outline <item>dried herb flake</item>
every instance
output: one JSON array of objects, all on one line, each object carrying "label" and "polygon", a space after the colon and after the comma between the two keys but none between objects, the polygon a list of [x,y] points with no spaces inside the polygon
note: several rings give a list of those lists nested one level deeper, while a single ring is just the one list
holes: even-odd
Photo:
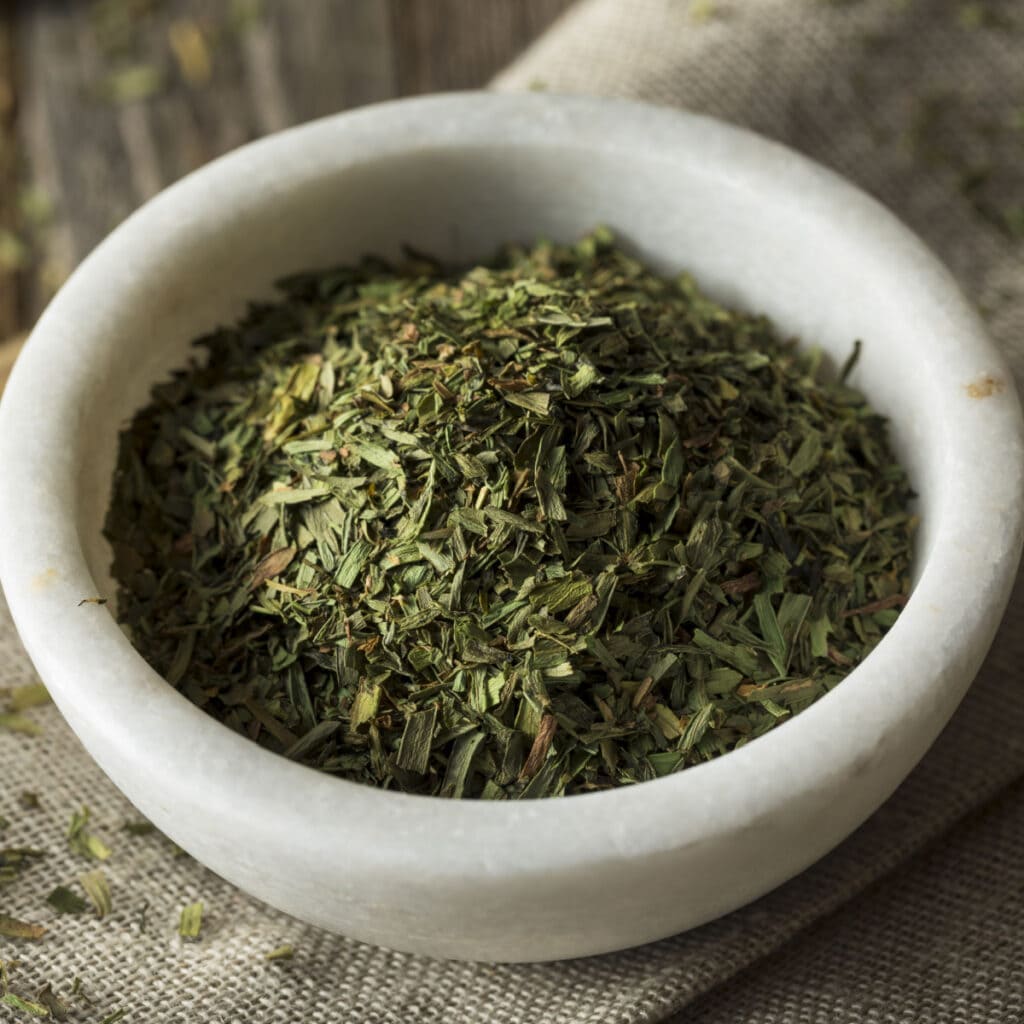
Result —
[{"label": "dried herb flake", "polygon": [[179,935],[183,938],[194,942],[199,939],[202,925],[203,903],[199,901],[187,905],[181,910],[179,926]]},{"label": "dried herb flake", "polygon": [[96,869],[79,875],[79,881],[93,906],[96,914],[101,919],[112,911],[112,901],[111,892],[106,877],[101,869]]}]

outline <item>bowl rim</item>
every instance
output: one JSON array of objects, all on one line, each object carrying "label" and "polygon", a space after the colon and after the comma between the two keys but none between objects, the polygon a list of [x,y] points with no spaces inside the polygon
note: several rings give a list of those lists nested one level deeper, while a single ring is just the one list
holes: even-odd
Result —
[{"label": "bowl rim", "polygon": [[[982,586],[971,574],[972,566],[1004,562],[1007,536],[1018,559],[1022,532],[1021,479],[1024,426],[1010,372],[952,278],[919,240],[876,201],[834,174],[782,145],[708,117],[631,101],[534,94],[459,93],[391,101],[320,119],[248,144],[188,175],[137,210],[82,262],[41,317],[14,369],[0,407],[0,577],[18,630],[41,676],[74,728],[87,724],[92,755],[105,765],[96,738],[124,759],[144,757],[167,773],[167,803],[208,803],[211,813],[228,814],[251,835],[316,831],[350,851],[363,848],[401,868],[415,854],[390,841],[396,828],[432,839],[432,870],[453,874],[534,874],[560,870],[565,864],[633,858],[711,841],[745,828],[755,805],[764,817],[819,785],[822,763],[832,757],[829,771],[852,770],[874,741],[842,742],[851,730],[872,738],[935,697],[931,689],[943,666],[927,638],[950,587],[961,595],[963,636],[985,631],[1004,607],[1010,584]],[[722,141],[750,158],[729,172],[766,192],[767,201],[814,193],[812,216],[827,216],[831,204],[844,204],[848,228],[869,251],[884,245],[889,260],[914,268],[908,287],[928,288],[945,296],[942,320],[956,330],[935,342],[968,355],[1005,385],[990,403],[977,403],[977,432],[1009,439],[1000,474],[980,464],[949,484],[951,505],[897,626],[841,686],[792,720],[730,754],[648,783],[560,799],[516,802],[455,801],[374,789],[295,764],[250,742],[200,711],[148,667],[103,608],[69,615],[69,602],[95,591],[78,539],[71,482],[59,470],[38,471],[68,439],[61,431],[89,392],[85,362],[64,359],[70,325],[86,323],[98,296],[115,313],[121,297],[104,289],[175,214],[211,188],[253,189],[252,180],[287,182],[301,152],[375,139],[373,158],[423,147],[463,146],[493,139],[497,123],[507,144],[549,146],[552,126],[561,127],[569,144],[622,153],[655,135],[664,141],[664,160],[676,159],[683,145],[707,144],[711,164]],[[921,668],[884,702],[865,699],[906,656],[910,644]],[[199,748],[218,751],[218,775],[189,757]],[[38,585],[43,566],[63,565],[52,586]],[[68,683],[71,672],[89,680],[88,695]],[[960,451],[976,439],[970,435],[943,439]],[[964,659],[964,670],[973,677],[981,657]],[[969,553],[954,542],[967,532],[973,537]],[[312,825],[308,808],[332,809]]]}]

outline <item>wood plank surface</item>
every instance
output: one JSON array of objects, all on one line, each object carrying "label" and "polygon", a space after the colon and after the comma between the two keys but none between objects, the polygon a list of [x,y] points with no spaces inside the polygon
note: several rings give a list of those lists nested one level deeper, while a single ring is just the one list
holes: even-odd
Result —
[{"label": "wood plank surface", "polygon": [[479,87],[484,84],[516,56],[570,5],[564,0],[407,0],[392,0],[393,35],[397,54],[398,92],[408,94]]},{"label": "wood plank surface", "polygon": [[16,107],[14,51],[13,40],[13,12],[7,9],[0,9],[0,340],[17,331],[20,324],[19,278],[22,255],[21,243],[17,233],[18,212],[17,207],[18,182],[17,149],[14,135]]},{"label": "wood plank surface", "polygon": [[260,135],[347,108],[401,95],[482,86],[572,3],[567,0],[273,0],[8,0],[0,17],[0,232],[27,234],[13,199],[29,188],[36,210],[53,209],[48,222],[33,224],[25,247],[27,268],[5,273],[0,244],[0,340],[30,326],[47,300],[78,261],[134,208],[165,186],[218,155]]}]

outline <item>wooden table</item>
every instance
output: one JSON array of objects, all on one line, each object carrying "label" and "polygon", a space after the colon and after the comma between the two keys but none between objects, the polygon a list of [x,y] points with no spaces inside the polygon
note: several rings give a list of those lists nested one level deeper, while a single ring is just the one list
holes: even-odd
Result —
[{"label": "wooden table", "polygon": [[0,0],[0,387],[22,337],[54,291],[82,257],[136,206],[170,183],[214,157],[253,138],[299,122],[369,102],[416,93],[481,86],[567,8],[573,0],[62,0]]}]

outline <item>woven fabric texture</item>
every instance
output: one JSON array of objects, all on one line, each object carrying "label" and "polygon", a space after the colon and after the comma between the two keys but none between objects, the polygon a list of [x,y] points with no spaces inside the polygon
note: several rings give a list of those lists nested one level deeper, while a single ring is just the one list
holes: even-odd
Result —
[{"label": "woven fabric texture", "polygon": [[[687,934],[624,953],[552,965],[457,965],[376,949],[309,928],[248,898],[154,834],[134,836],[121,828],[139,817],[90,760],[51,705],[27,713],[43,730],[38,737],[0,731],[0,816],[9,820],[0,847],[35,847],[47,853],[0,893],[0,911],[49,928],[39,943],[0,939],[12,990],[28,998],[46,983],[65,996],[78,976],[90,1001],[78,1000],[68,1019],[93,1022],[124,1008],[126,1021],[344,1024],[403,1024],[407,1022],[625,1024],[673,1019],[702,1022],[1014,1022],[1024,1013],[1024,862],[1024,692],[1020,671],[1024,645],[1024,586],[1018,585],[992,652],[966,700],[931,752],[886,805],[842,846],[797,879],[741,911]],[[535,88],[636,97],[712,113],[781,140],[848,175],[891,207],[943,256],[981,310],[1021,380],[1024,370],[1024,8],[1017,0],[693,0],[584,0],[494,84],[501,89]],[[59,917],[45,901],[52,889],[97,866],[69,850],[64,835],[70,815],[84,804],[92,811],[90,826],[114,851],[101,866],[112,889],[113,911],[101,921],[90,913]],[[0,611],[0,689],[12,689],[35,678],[5,612]],[[196,899],[206,906],[201,942],[187,943],[176,935],[179,910]],[[287,943],[295,948],[292,959],[267,961],[265,954]],[[0,1021],[30,1018],[0,1004]]]}]

